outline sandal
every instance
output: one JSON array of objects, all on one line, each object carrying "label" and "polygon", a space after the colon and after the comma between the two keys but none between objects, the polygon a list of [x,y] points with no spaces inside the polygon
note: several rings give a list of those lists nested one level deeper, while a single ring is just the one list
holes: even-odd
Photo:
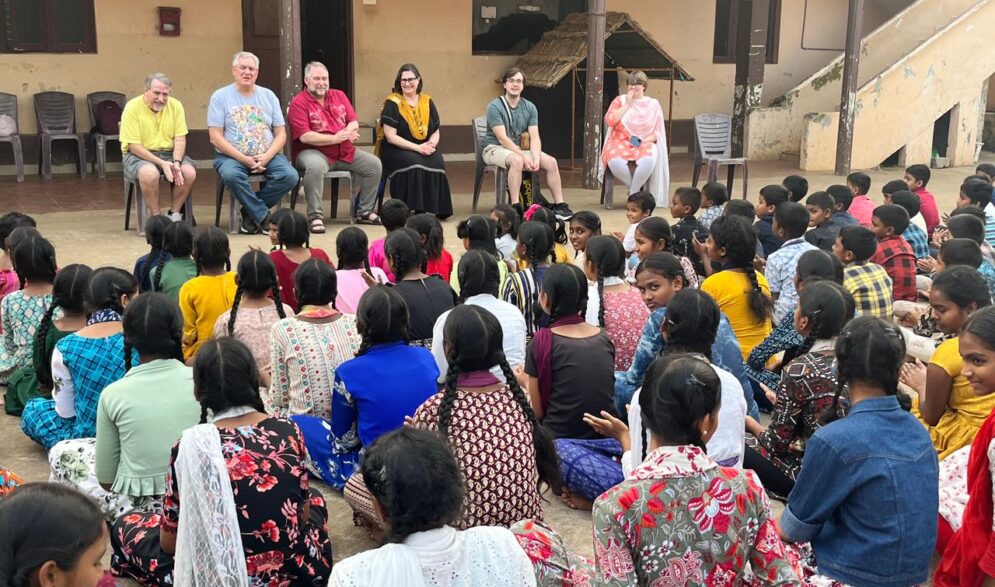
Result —
[{"label": "sandal", "polygon": [[324,224],[323,219],[319,218],[313,218],[310,223],[310,232],[313,234],[323,234],[326,232],[326,228]]},{"label": "sandal", "polygon": [[362,216],[355,217],[355,222],[358,224],[377,225],[381,225],[380,219],[374,212],[370,212]]}]

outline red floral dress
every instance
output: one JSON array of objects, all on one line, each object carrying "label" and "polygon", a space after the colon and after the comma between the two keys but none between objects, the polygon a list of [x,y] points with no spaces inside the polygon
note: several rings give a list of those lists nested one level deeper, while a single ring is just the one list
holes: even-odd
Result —
[{"label": "red floral dress", "polygon": [[[269,418],[253,426],[219,430],[223,454],[231,480],[251,586],[327,585],[332,560],[327,525],[327,509],[323,498],[308,487],[308,472],[304,465],[306,452],[297,426],[287,419]],[[173,557],[160,550],[159,529],[173,534],[177,532],[180,505],[174,465],[179,445],[178,441],[172,448],[163,515],[131,513],[114,522],[111,534],[113,552],[111,565],[114,575],[131,577],[143,585],[172,585]],[[310,504],[309,518],[303,519],[304,504]]]},{"label": "red floral dress", "polygon": [[615,346],[615,360],[614,367],[616,371],[627,371],[630,367],[641,337],[643,329],[650,314],[637,289],[631,288],[622,292],[604,292],[604,316],[605,330]]}]

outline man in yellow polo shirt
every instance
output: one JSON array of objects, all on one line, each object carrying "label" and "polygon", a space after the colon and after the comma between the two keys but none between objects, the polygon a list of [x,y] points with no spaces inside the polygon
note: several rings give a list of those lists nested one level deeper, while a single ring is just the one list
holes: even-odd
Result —
[{"label": "man in yellow polo shirt", "polygon": [[193,160],[185,156],[187,128],[183,106],[177,99],[169,97],[172,82],[164,73],[153,73],[146,78],[144,94],[131,99],[123,110],[121,119],[120,140],[122,146],[124,174],[126,178],[139,183],[146,204],[153,215],[161,214],[159,195],[160,176],[164,178],[173,185],[171,202],[167,213],[173,221],[181,220],[180,210],[192,190],[197,175]]}]

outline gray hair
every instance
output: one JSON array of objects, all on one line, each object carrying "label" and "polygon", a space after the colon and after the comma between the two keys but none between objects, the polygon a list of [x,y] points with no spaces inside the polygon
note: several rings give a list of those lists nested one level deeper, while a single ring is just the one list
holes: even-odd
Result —
[{"label": "gray hair", "polygon": [[307,77],[309,76],[312,69],[315,68],[320,68],[328,71],[328,68],[322,63],[318,61],[311,61],[305,65],[304,70],[304,76]]},{"label": "gray hair", "polygon": [[151,87],[151,83],[154,81],[158,81],[163,84],[169,88],[171,88],[172,84],[171,79],[163,73],[159,72],[150,74],[146,77],[145,84],[145,89],[150,91]]},{"label": "gray hair", "polygon": [[235,54],[233,58],[232,65],[234,67],[238,65],[238,63],[241,59],[250,58],[254,60],[256,68],[258,69],[260,65],[260,61],[258,57],[254,53],[244,51],[240,51]]}]

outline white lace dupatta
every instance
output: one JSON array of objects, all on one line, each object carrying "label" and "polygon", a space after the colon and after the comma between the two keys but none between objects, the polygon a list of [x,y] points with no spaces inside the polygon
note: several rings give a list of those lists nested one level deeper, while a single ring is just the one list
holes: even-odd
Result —
[{"label": "white lace dupatta", "polygon": [[180,500],[180,509],[175,557],[174,584],[178,587],[245,587],[248,583],[247,569],[231,482],[223,456],[218,428],[212,423],[198,425],[184,431],[180,443],[175,468]]}]

